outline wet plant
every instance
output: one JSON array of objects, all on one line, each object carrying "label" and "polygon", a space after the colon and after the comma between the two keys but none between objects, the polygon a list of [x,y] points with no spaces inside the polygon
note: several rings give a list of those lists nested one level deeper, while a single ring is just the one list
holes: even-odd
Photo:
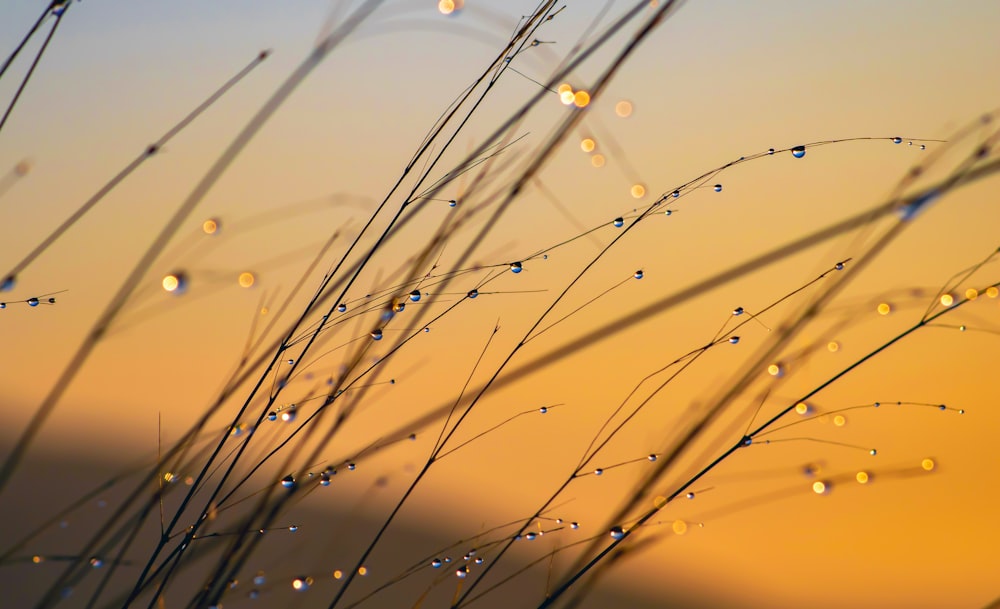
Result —
[{"label": "wet plant", "polygon": [[[782,521],[801,498],[824,497],[815,518],[867,509],[865,493],[924,487],[941,477],[989,393],[985,385],[919,384],[927,365],[955,376],[984,367],[997,333],[997,244],[973,228],[995,217],[965,198],[995,185],[998,116],[990,112],[949,133],[803,134],[784,144],[712,141],[710,156],[668,168],[655,159],[671,147],[628,128],[641,119],[645,102],[623,98],[619,84],[647,47],[688,9],[670,1],[583,9],[547,0],[511,17],[493,9],[440,1],[436,11],[372,1],[334,4],[313,42],[264,89],[254,82],[274,61],[271,51],[254,50],[183,107],[134,154],[31,242],[4,246],[3,318],[12,352],[60,337],[60,350],[37,379],[3,377],[25,407],[0,469],[0,504],[39,515],[5,533],[0,562],[6,579],[25,578],[16,603],[39,607],[410,606],[604,606],[608,594],[661,606],[665,599],[640,585],[663,559],[683,561],[693,550],[679,539],[705,540],[746,513]],[[331,149],[322,166],[339,186],[329,195],[305,194],[293,162],[269,178],[274,160],[297,153],[274,134],[309,133],[287,122],[324,77],[363,101],[335,121],[347,131],[367,112],[358,48],[400,58],[388,36],[444,27],[489,49],[452,90],[436,83],[452,66],[403,63],[441,102],[415,132],[409,118],[376,111],[368,137],[381,138],[381,122],[417,137],[370,145],[380,164],[351,159],[371,154],[360,139],[353,154]],[[59,38],[88,7],[53,1],[15,46],[0,75],[9,99],[0,142],[23,142],[12,129],[31,118],[21,97],[49,93],[41,81]],[[92,399],[98,430],[73,435],[86,451],[114,440],[126,419],[142,450],[85,478],[83,488],[41,492],[48,431]],[[149,196],[175,171],[185,189],[129,249],[119,233],[129,203]],[[90,241],[115,255],[91,286],[53,268],[82,256],[78,233],[113,231]],[[32,195],[27,153],[43,168],[41,152],[18,149],[0,186],[0,206],[17,209]],[[839,179],[859,158],[901,169],[879,171],[879,196],[863,199]],[[930,255],[927,217],[941,213],[953,231],[975,233],[947,255]],[[839,209],[797,214],[803,196],[840,188]],[[405,103],[414,91],[386,79],[372,89]],[[184,142],[202,129],[216,146],[207,156]],[[722,602],[689,589],[682,604]],[[229,202],[259,191],[266,200],[254,207]],[[772,544],[786,545],[791,525],[768,533]],[[218,113],[241,99],[236,123]],[[646,128],[675,119],[654,109]],[[423,47],[408,40],[401,52],[420,58]],[[36,59],[17,74],[19,56],[30,51]],[[944,355],[959,340],[968,343],[958,355]]]}]

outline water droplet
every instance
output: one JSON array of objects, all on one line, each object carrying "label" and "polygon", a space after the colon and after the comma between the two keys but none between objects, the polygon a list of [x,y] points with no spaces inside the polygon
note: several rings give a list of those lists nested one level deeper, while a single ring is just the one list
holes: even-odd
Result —
[{"label": "water droplet", "polygon": [[439,0],[438,7],[439,12],[443,15],[451,15],[455,14],[463,8],[463,4],[462,0]]},{"label": "water droplet", "polygon": [[664,211],[664,215],[667,216],[671,216],[673,212],[673,210],[669,209],[667,209]]},{"label": "water droplet", "polygon": [[219,219],[215,218],[209,218],[203,222],[202,227],[203,232],[208,235],[216,235],[221,228],[221,223]]},{"label": "water droplet", "polygon": [[292,488],[295,484],[295,478],[291,475],[286,475],[281,481],[281,485],[286,488]]},{"label": "water droplet", "polygon": [[741,445],[745,447],[749,446],[751,445],[753,440],[750,436],[744,436],[741,441]]},{"label": "water droplet", "polygon": [[823,495],[829,493],[831,486],[829,482],[821,481],[815,481],[812,485],[812,490],[817,494]]},{"label": "water droplet", "polygon": [[639,269],[641,270],[636,270],[633,276],[636,279],[642,279],[644,276],[643,270]]},{"label": "water droplet", "polygon": [[894,137],[893,136],[892,141],[895,144],[899,144],[902,142],[902,138],[900,137]]},{"label": "water droplet", "polygon": [[680,191],[678,190],[674,190],[672,193],[673,198],[678,198],[680,194]]},{"label": "water droplet", "polygon": [[775,149],[773,148],[769,148],[768,151],[768,155],[772,155],[775,153]]},{"label": "water droplet", "polygon": [[342,303],[337,306],[337,311],[342,313],[346,311],[347,309],[346,304]]},{"label": "water droplet", "polygon": [[401,302],[398,302],[393,305],[393,311],[394,313],[398,313],[403,312],[403,311],[405,307],[405,303]]},{"label": "water droplet", "polygon": [[767,370],[769,375],[776,377],[780,377],[784,375],[784,370],[783,366],[779,363],[776,363],[769,365]]},{"label": "water droplet", "polygon": [[16,277],[12,275],[7,277],[0,284],[0,291],[9,291],[13,289],[16,284]]},{"label": "water droplet", "polygon": [[482,557],[477,557],[474,562],[475,562],[475,564],[479,565],[483,564],[484,560]]},{"label": "water droplet", "polygon": [[869,450],[869,454],[872,456],[876,456],[877,454],[877,450],[873,448],[874,449]]},{"label": "water droplet", "polygon": [[27,304],[31,307],[35,307],[39,305],[39,299],[36,297],[32,297],[26,300]]},{"label": "water droplet", "polygon": [[579,523],[574,521],[575,522],[571,522],[570,527],[575,530],[579,528]]},{"label": "water droplet", "polygon": [[525,540],[531,541],[535,540],[537,536],[537,534],[533,532],[528,532],[525,536]]},{"label": "water droplet", "polygon": [[292,584],[293,589],[300,592],[308,590],[313,583],[313,579],[309,577],[304,576],[300,576],[293,579]]},{"label": "water droplet", "polygon": [[409,295],[410,300],[413,302],[418,302],[421,298],[421,292],[418,290],[413,290]]},{"label": "water droplet", "polygon": [[835,266],[835,269],[839,271],[843,270],[845,267],[844,263],[842,262],[837,262]]},{"label": "water droplet", "polygon": [[179,295],[184,293],[187,289],[188,285],[188,280],[187,275],[183,272],[179,271],[167,275],[162,279],[161,284],[164,290],[171,293]]},{"label": "water droplet", "polygon": [[516,274],[521,272],[522,270],[522,263],[520,262],[514,262],[510,264],[510,270],[511,272]]},{"label": "water droplet", "polygon": [[259,590],[255,589],[253,589],[248,592],[248,598],[252,600],[259,598],[259,594],[260,594]]},{"label": "water droplet", "polygon": [[275,421],[277,418],[277,413],[274,411],[272,411],[268,413],[267,418],[269,421]]},{"label": "water droplet", "polygon": [[475,298],[479,295],[478,290],[474,289],[472,289],[467,293],[467,297],[470,299],[474,299]]},{"label": "water droplet", "polygon": [[926,150],[926,146],[925,144],[921,144],[919,147],[920,150]]},{"label": "water droplet", "polygon": [[381,340],[383,337],[383,333],[381,329],[376,329],[371,332],[371,338],[374,340]]},{"label": "water droplet", "polygon": [[457,206],[457,200],[453,199],[452,199],[448,201],[449,207],[453,208]]},{"label": "water droplet", "polygon": [[356,468],[356,464],[352,462],[347,465],[349,471],[354,471]]},{"label": "water droplet", "polygon": [[548,412],[548,408],[543,406],[539,408],[539,412],[542,414],[546,414]]},{"label": "water droplet", "polygon": [[5,309],[7,305],[3,302],[0,302],[0,309]]},{"label": "water droplet", "polygon": [[624,223],[624,219],[622,217],[618,217],[613,220],[613,226],[618,228],[622,227]]},{"label": "water droplet", "polygon": [[289,532],[295,533],[293,532],[298,532],[299,528],[297,525],[290,525],[288,528]]},{"label": "water droplet", "polygon": [[806,150],[804,145],[799,145],[791,148],[791,152],[794,158],[802,158],[806,155]]},{"label": "water droplet", "polygon": [[597,476],[601,476],[602,475],[604,470],[601,468],[596,468],[593,473]]},{"label": "water droplet", "polygon": [[806,415],[811,413],[812,409],[810,405],[804,402],[800,402],[795,405],[795,412],[801,415]]},{"label": "water droplet", "polygon": [[659,455],[653,454],[649,454],[647,457],[648,461],[653,462],[654,462],[657,460],[658,456]]},{"label": "water droplet", "polygon": [[293,422],[297,417],[297,410],[293,404],[287,408],[282,410],[281,417],[282,422]]},{"label": "water droplet", "polygon": [[99,557],[95,556],[95,557],[90,558],[89,562],[92,568],[97,569],[103,567],[104,563],[103,559]]},{"label": "water droplet", "polygon": [[469,573],[469,568],[466,566],[462,566],[456,570],[456,576],[460,578],[466,578]]},{"label": "water droplet", "polygon": [[722,190],[722,185],[720,184],[715,184],[713,188],[715,192],[721,192]]},{"label": "water droplet", "polygon": [[739,343],[741,337],[737,336],[731,336],[728,340],[729,343],[734,345]]},{"label": "water droplet", "polygon": [[610,536],[614,539],[622,539],[624,536],[624,531],[622,527],[615,525],[610,530]]},{"label": "water droplet", "polygon": [[935,201],[940,195],[940,190],[932,189],[897,210],[899,217],[903,220],[909,220],[916,216],[922,209]]},{"label": "water droplet", "polygon": [[686,498],[690,500],[695,498],[695,493],[693,492],[689,492],[686,494]]},{"label": "water droplet", "polygon": [[954,296],[948,293],[946,293],[941,295],[940,299],[940,303],[945,307],[949,307],[953,305],[955,301]]},{"label": "water droplet", "polygon": [[329,486],[330,484],[330,477],[328,473],[324,472],[320,474],[320,485],[323,486]]},{"label": "water droplet", "polygon": [[258,571],[253,580],[254,585],[263,585],[266,580],[265,575],[263,571]]},{"label": "water droplet", "polygon": [[743,307],[737,307],[732,311],[732,315],[737,316],[741,315],[745,312],[744,311]]}]

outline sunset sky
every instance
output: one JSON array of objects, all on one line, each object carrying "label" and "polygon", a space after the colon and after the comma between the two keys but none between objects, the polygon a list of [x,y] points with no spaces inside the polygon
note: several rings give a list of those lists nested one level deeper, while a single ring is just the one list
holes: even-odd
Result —
[{"label": "sunset sky", "polygon": [[[996,598],[997,492],[995,351],[1000,332],[998,241],[1000,179],[992,175],[950,190],[907,221],[895,212],[702,288],[689,288],[777,247],[955,175],[985,143],[981,164],[996,160],[1000,6],[993,1],[853,3],[698,1],[679,3],[583,109],[542,86],[635,3],[564,2],[499,74],[477,111],[432,166],[446,139],[436,140],[412,169],[430,168],[423,186],[408,174],[340,269],[337,264],[450,105],[491,65],[535,3],[471,0],[448,16],[431,0],[386,0],[303,80],[229,165],[150,264],[32,443],[0,498],[2,550],[111,476],[148,466],[214,404],[241,360],[266,362],[329,272],[338,280],[371,249],[412,188],[419,193],[347,291],[341,313],[335,293],[307,316],[296,337],[306,337],[329,309],[331,325],[303,355],[304,339],[280,354],[275,372],[255,364],[208,421],[203,442],[212,444],[247,400],[246,426],[268,411],[297,404],[298,424],[318,410],[331,378],[368,371],[235,495],[253,499],[221,508],[220,532],[251,507],[259,491],[289,473],[311,485],[328,464],[345,474],[284,507],[275,525],[302,530],[253,554],[224,606],[327,606],[339,585],[330,573],[349,569],[427,459],[454,403],[465,405],[498,373],[403,509],[346,599],[355,600],[440,548],[534,513],[574,471],[595,435],[602,437],[647,397],[648,402],[553,501],[553,509],[528,527],[550,532],[533,547],[520,540],[477,590],[560,547],[630,525],[752,430],[811,392],[806,414],[790,413],[714,469],[625,540],[631,551],[601,573],[585,607],[617,602],[682,607],[984,607]],[[364,2],[139,2],[88,1],[71,4],[0,135],[0,273],[7,273],[98,190],[265,49],[273,53],[148,160],[20,273],[0,312],[0,452],[6,457],[117,291],[170,218],[257,112],[326,36]],[[33,606],[78,551],[138,478],[89,500],[6,559],[0,571],[18,606]],[[537,606],[575,563],[581,543],[483,598],[481,606]],[[654,1],[558,84],[588,92],[659,5]],[[454,565],[415,574],[391,599],[409,607],[431,586],[426,606],[447,606],[455,591]],[[45,7],[41,1],[0,7],[0,57],[12,52]],[[5,111],[55,20],[50,16],[0,79],[0,100]],[[643,493],[635,492],[694,424],[720,403],[720,413]],[[264,418],[239,472],[244,473],[293,426]],[[506,208],[506,196],[573,112],[581,117]],[[154,537],[131,550],[112,588],[130,587]],[[200,566],[173,587],[166,606],[184,605],[206,572]],[[491,143],[486,138],[540,91],[532,110]],[[88,575],[62,606],[84,606],[98,580]],[[894,337],[955,304],[962,305],[865,360]],[[257,570],[273,574],[256,602],[247,597]],[[161,285],[167,274],[183,274],[187,291],[170,295]],[[449,177],[470,153],[489,143],[474,169]],[[780,345],[779,337],[813,304],[818,312]],[[333,412],[352,414],[322,449],[318,439],[333,428]],[[314,579],[308,594],[296,595],[289,584],[296,575]],[[683,356],[718,340],[688,366]],[[265,402],[291,372],[273,407]],[[406,306],[387,321],[393,301]],[[64,557],[31,564],[32,555]]]}]

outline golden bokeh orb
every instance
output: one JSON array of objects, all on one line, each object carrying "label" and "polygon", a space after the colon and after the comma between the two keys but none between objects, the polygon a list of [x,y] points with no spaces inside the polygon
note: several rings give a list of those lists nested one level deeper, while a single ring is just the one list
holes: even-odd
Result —
[{"label": "golden bokeh orb", "polygon": [[220,228],[220,221],[216,218],[209,218],[203,222],[202,227],[203,232],[208,235],[213,235],[217,234]]}]

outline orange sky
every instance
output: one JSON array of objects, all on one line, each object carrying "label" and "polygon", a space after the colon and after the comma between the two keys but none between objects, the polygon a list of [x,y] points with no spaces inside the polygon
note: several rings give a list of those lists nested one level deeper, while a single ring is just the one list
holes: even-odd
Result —
[{"label": "orange sky", "polygon": [[[362,344],[367,368],[412,333],[413,339],[378,365],[339,401],[358,408],[315,463],[291,462],[262,470],[241,496],[268,485],[279,472],[315,473],[396,432],[418,438],[362,458],[336,495],[320,490],[279,517],[310,534],[280,558],[256,554],[245,573],[309,574],[320,582],[301,606],[325,606],[336,587],[329,571],[349,568],[377,517],[390,509],[431,450],[442,424],[411,425],[483,386],[568,284],[627,224],[660,195],[743,155],[842,138],[878,138],[808,147],[804,159],[784,152],[733,166],[642,220],[588,270],[518,350],[448,445],[476,439],[434,465],[402,513],[405,526],[374,553],[366,589],[397,574],[396,560],[430,552],[405,536],[416,530],[445,543],[532,513],[570,473],[602,423],[643,378],[716,337],[740,336],[735,346],[724,340],[666,385],[556,500],[553,515],[582,523],[518,554],[523,561],[608,528],[614,514],[677,438],[749,369],[750,383],[629,513],[632,520],[756,426],[921,319],[946,285],[959,301],[971,287],[978,297],[875,357],[810,399],[814,415],[878,401],[886,405],[819,417],[761,438],[790,441],[743,449],[693,486],[697,497],[669,505],[632,539],[655,541],[606,571],[591,602],[618,591],[725,607],[845,606],[980,607],[992,601],[996,460],[986,449],[998,424],[991,378],[1000,302],[984,289],[1000,280],[995,259],[955,281],[996,249],[996,177],[954,190],[913,219],[881,255],[865,258],[866,247],[893,225],[894,215],[653,311],[542,366],[545,356],[721,271],[887,200],[912,166],[927,165],[917,188],[951,174],[993,131],[986,123],[953,143],[940,142],[998,105],[1000,86],[988,71],[1000,58],[993,31],[1000,9],[989,1],[920,5],[899,1],[867,6],[686,2],[640,47],[507,211],[479,238],[499,200],[572,109],[548,93],[510,136],[519,140],[483,168],[458,177],[417,210],[415,205],[346,295],[348,310],[303,358],[276,405],[300,403],[300,419],[316,411],[325,383]],[[0,513],[29,512],[39,522],[85,489],[44,483],[52,461],[79,463],[93,484],[156,454],[158,430],[169,447],[211,403],[253,338],[278,317],[264,344],[277,340],[382,200],[435,120],[490,61],[531,5],[468,1],[461,13],[445,18],[431,2],[388,2],[302,83],[218,181],[153,264],[45,425],[0,504]],[[113,175],[266,47],[275,53],[22,272],[0,315],[0,384],[5,406],[4,445],[14,442],[143,250],[241,128],[309,52],[329,14],[327,4],[247,2],[236,8],[186,1],[149,5],[74,4],[0,136],[0,176],[26,157],[33,169],[0,194],[0,265],[12,266]],[[599,12],[598,3],[571,3],[535,34],[538,41],[510,65],[473,118],[430,174],[439,180],[526,100],[555,72]],[[783,362],[785,376],[773,378],[754,362],[810,300],[845,276],[852,280],[770,360]],[[379,296],[406,277],[481,265],[442,287],[425,278],[422,299],[383,324]],[[41,10],[36,5],[0,8],[0,40],[11,50]],[[566,81],[575,90],[588,89],[628,38],[619,34]],[[357,518],[355,547],[326,550],[325,509]],[[64,538],[54,530],[20,554],[72,554],[82,539],[72,526]],[[534,606],[549,584],[537,573],[492,598]],[[36,39],[0,81],[0,100],[9,101],[39,45]],[[211,422],[223,429],[261,374],[256,369]],[[731,311],[757,313],[848,258],[847,266],[754,319]],[[327,238],[339,234],[282,315],[280,308]],[[191,280],[184,296],[165,294],[159,281],[179,269]],[[448,242],[414,270],[414,258],[445,225]],[[275,422],[264,421],[253,454],[272,444]],[[59,567],[30,565],[40,590]],[[56,292],[57,304],[32,308],[20,300]],[[650,395],[667,371],[642,385],[627,407]],[[553,580],[574,561],[568,550],[554,563]],[[0,582],[22,577],[23,565],[0,569]],[[831,482],[832,492],[820,497],[809,488],[816,479]],[[280,370],[300,356],[298,345],[280,356]],[[225,605],[249,606],[242,586]],[[201,231],[206,218],[219,218],[218,235]],[[255,273],[251,289],[237,285],[240,272]],[[614,3],[598,29],[627,9]],[[615,112],[624,99],[634,108],[627,118]],[[378,215],[373,228],[385,228],[392,211]],[[670,533],[677,520],[688,523],[684,536]],[[871,472],[871,484],[856,483],[857,471]],[[503,271],[514,260],[524,263],[520,274]]]}]

